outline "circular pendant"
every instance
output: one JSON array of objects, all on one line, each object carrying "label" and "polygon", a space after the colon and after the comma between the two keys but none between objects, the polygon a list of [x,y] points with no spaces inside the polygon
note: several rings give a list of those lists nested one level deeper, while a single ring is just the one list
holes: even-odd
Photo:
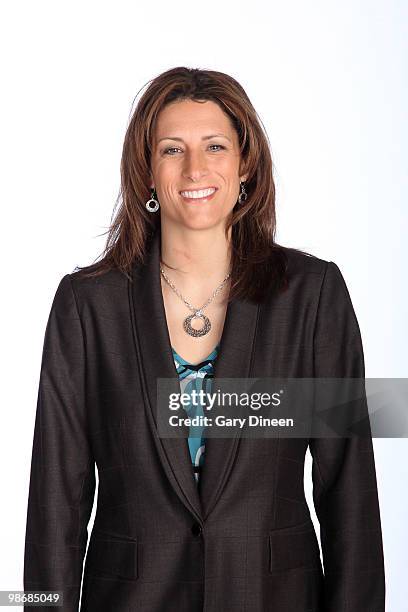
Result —
[{"label": "circular pendant", "polygon": [[[200,337],[205,335],[211,330],[211,325],[210,321],[206,315],[199,311],[197,311],[190,315],[184,320],[183,325],[185,332],[194,337]],[[191,326],[191,321],[198,318],[201,319],[204,323],[203,327],[199,330],[195,329]]]}]

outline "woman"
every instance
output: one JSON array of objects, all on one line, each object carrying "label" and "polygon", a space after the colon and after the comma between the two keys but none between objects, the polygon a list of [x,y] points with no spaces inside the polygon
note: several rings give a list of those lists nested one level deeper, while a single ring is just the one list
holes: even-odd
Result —
[{"label": "woman", "polygon": [[[167,379],[179,389],[210,388],[214,378],[289,377],[364,377],[364,360],[358,323],[341,273],[336,264],[275,244],[275,194],[269,146],[255,111],[242,87],[230,76],[214,71],[174,68],[152,80],[137,105],[126,134],[122,160],[122,200],[101,261],[63,277],[57,289],[46,330],[35,429],[27,522],[24,583],[27,590],[63,590],[63,610],[78,610],[83,563],[88,537],[87,528],[94,497],[96,463],[99,477],[96,515],[86,556],[80,609],[84,612],[179,611],[379,612],[384,610],[384,576],[382,542],[375,469],[371,437],[249,439],[240,437],[206,438],[204,429],[188,430],[189,437],[162,438],[157,430],[158,379]],[[303,488],[304,457],[309,445],[313,460],[314,503],[319,521],[324,571]]]}]

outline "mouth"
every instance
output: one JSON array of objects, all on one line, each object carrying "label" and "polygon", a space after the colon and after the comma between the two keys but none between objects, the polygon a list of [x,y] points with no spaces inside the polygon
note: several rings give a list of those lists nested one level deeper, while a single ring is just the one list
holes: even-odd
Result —
[{"label": "mouth", "polygon": [[203,189],[189,190],[180,191],[180,195],[184,198],[183,199],[187,201],[202,202],[210,200],[215,194],[218,188],[214,187],[207,187]]}]

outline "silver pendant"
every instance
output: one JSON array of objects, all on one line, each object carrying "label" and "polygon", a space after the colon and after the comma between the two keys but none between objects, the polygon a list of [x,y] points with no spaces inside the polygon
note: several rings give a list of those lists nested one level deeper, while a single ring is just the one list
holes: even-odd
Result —
[{"label": "silver pendant", "polygon": [[[186,333],[194,337],[200,337],[206,335],[211,329],[211,324],[209,318],[205,315],[199,310],[188,316],[187,316],[183,323],[183,326]],[[203,327],[198,330],[191,326],[191,321],[198,318],[201,319],[204,323]]]}]

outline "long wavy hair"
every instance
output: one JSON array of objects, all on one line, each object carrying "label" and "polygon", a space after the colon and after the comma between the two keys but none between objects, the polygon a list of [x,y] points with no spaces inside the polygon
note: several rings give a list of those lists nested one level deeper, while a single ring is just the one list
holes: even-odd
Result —
[{"label": "long wavy hair", "polygon": [[242,165],[248,175],[245,185],[248,198],[244,203],[237,202],[227,221],[225,229],[226,236],[231,226],[231,284],[228,301],[238,298],[261,302],[272,286],[282,291],[287,285],[287,249],[275,243],[276,219],[273,165],[267,133],[244,89],[234,78],[222,72],[183,67],[176,67],[162,73],[146,83],[136,96],[146,87],[131,116],[125,136],[121,161],[121,187],[112,216],[105,247],[100,260],[93,264],[75,269],[78,274],[89,277],[102,274],[113,268],[119,269],[131,282],[131,267],[136,264],[144,264],[149,247],[149,241],[160,228],[160,214],[150,214],[144,205],[150,197],[150,166],[153,138],[158,115],[170,103],[187,99],[197,101],[212,101],[220,106],[229,118],[238,136]]}]

